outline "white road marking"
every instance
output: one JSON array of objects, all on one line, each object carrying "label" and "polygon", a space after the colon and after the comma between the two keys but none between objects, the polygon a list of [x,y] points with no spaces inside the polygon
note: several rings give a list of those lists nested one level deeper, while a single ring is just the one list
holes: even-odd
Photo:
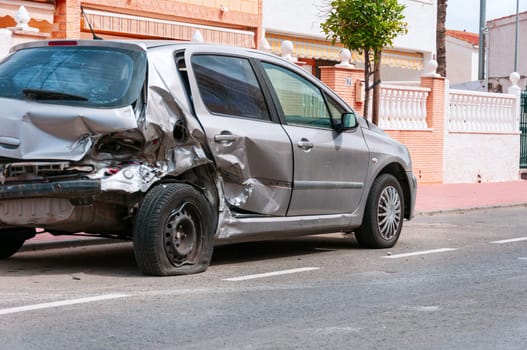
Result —
[{"label": "white road marking", "polygon": [[498,244],[515,243],[513,242],[527,241],[527,237],[521,237],[519,238],[509,239],[503,240],[493,241],[490,243]]},{"label": "white road marking", "polygon": [[92,297],[83,298],[75,299],[44,303],[23,306],[3,309],[0,309],[0,315],[3,315],[16,313],[36,310],[50,308],[72,305],[86,303],[122,298],[128,297],[130,295],[122,294],[106,294],[108,295],[103,295]]},{"label": "white road marking", "polygon": [[453,251],[457,250],[457,248],[442,248],[440,249],[439,249],[423,251],[408,253],[398,254],[386,256],[383,256],[384,258],[391,259],[401,258],[408,257],[424,255],[431,254],[446,252]]},{"label": "white road marking", "polygon": [[277,276],[282,275],[291,274],[310,271],[318,270],[321,268],[315,267],[307,267],[305,268],[300,268],[287,270],[277,271],[265,273],[256,274],[243,276],[231,278],[223,279],[225,281],[241,281],[261,278]]}]

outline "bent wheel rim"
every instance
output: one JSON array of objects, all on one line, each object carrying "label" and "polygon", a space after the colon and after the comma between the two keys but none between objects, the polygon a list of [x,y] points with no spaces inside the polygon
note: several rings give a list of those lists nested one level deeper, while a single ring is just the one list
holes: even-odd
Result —
[{"label": "bent wheel rim", "polygon": [[398,234],[402,218],[402,208],[399,193],[395,187],[391,186],[388,186],[383,189],[379,198],[377,212],[377,219],[379,232],[382,238],[386,240],[391,240]]},{"label": "bent wheel rim", "polygon": [[200,222],[200,212],[195,206],[189,203],[184,203],[181,207],[171,212],[167,219],[163,228],[163,241],[167,257],[172,264],[177,267],[185,265],[196,264],[201,249],[203,232]]}]

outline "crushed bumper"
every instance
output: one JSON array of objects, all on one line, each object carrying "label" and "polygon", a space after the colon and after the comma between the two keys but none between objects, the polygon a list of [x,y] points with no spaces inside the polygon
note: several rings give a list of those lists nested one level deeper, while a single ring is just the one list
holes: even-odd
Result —
[{"label": "crushed bumper", "polygon": [[0,185],[0,200],[26,198],[81,198],[90,197],[101,193],[101,184],[100,180],[73,180],[69,181],[63,181],[47,183],[8,184]]}]

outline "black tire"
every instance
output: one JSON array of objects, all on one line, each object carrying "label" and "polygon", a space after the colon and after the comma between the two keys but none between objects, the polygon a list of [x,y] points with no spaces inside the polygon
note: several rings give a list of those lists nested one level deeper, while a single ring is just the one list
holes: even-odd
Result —
[{"label": "black tire", "polygon": [[395,245],[399,237],[403,225],[404,213],[404,201],[403,192],[401,186],[396,178],[389,174],[383,174],[374,181],[367,200],[362,226],[356,230],[355,235],[358,242],[362,247],[378,249],[390,248]]},{"label": "black tire", "polygon": [[216,225],[216,220],[211,207],[206,199],[201,193],[191,186],[186,184],[173,183],[160,185],[148,192],[138,210],[134,227],[134,252],[137,264],[142,272],[147,275],[164,276],[200,273],[206,270],[211,260],[214,242],[214,232]]},{"label": "black tire", "polygon": [[0,231],[0,259],[6,259],[17,253],[27,239],[34,237],[36,232],[34,229],[28,229],[9,229]]}]

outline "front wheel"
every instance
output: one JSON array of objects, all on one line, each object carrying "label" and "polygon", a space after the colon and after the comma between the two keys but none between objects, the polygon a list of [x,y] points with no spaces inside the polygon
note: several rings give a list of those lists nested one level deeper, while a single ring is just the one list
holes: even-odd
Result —
[{"label": "front wheel", "polygon": [[376,179],[373,184],[367,201],[362,226],[355,232],[355,236],[359,244],[364,247],[380,249],[393,247],[399,238],[403,223],[404,203],[403,194],[401,186],[395,177],[389,174],[383,174]]},{"label": "front wheel", "polygon": [[143,274],[160,276],[190,274],[201,272],[207,269],[212,256],[214,239],[215,216],[207,200],[201,193],[191,186],[186,184],[173,183],[160,185],[148,192],[138,210],[134,230],[134,251],[137,263]]},{"label": "front wheel", "polygon": [[26,240],[31,238],[35,236],[35,229],[14,229],[0,230],[0,259],[6,259],[17,253]]}]

